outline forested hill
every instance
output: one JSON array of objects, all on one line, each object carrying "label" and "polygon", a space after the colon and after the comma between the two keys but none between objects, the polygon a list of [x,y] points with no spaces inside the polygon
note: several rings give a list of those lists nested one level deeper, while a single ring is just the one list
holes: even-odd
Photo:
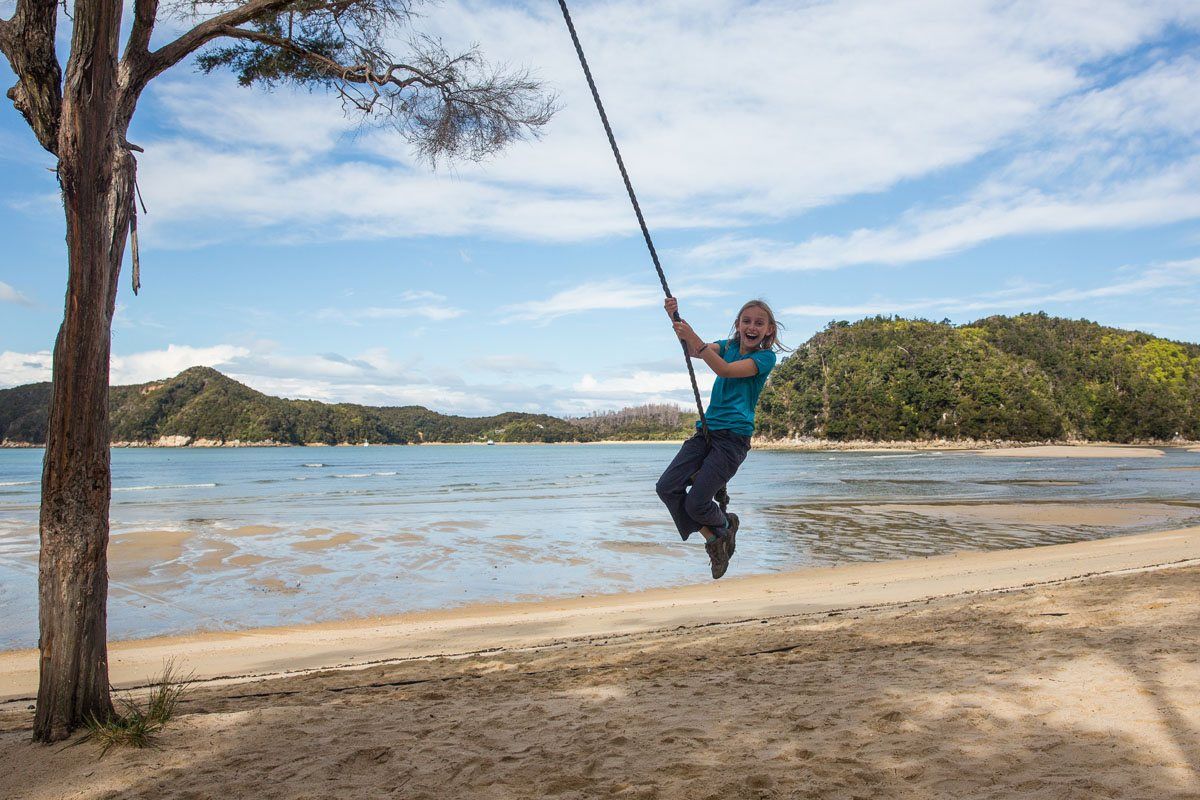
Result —
[{"label": "forested hill", "polygon": [[[1027,313],[1016,317],[992,316],[967,325],[884,318],[830,324],[782,362],[771,377],[758,406],[757,434],[769,438],[804,436],[840,440],[1000,439],[1014,442],[1077,439],[1124,442],[1200,438],[1200,347],[1091,323]],[[248,442],[306,443],[543,442],[682,438],[692,429],[696,416],[671,406],[653,405],[573,419],[513,412],[480,418],[443,415],[418,406],[380,407],[281,399],[262,394],[209,368],[194,367],[169,380],[110,389],[113,442],[178,444]],[[44,444],[50,385],[44,382],[0,391],[0,442]]]},{"label": "forested hill", "polygon": [[780,364],[763,394],[758,411],[758,434],[769,437],[808,436],[833,439],[898,440],[961,438],[1038,441],[1074,438],[1122,442],[1200,438],[1200,346],[1038,313],[1012,317],[994,316],[966,325],[878,317],[853,323],[833,322]]},{"label": "forested hill", "polygon": [[[261,442],[296,444],[475,442],[491,439],[500,442],[538,442],[591,441],[602,438],[683,438],[688,416],[675,409],[673,415],[656,406],[575,420],[513,412],[479,418],[443,415],[418,406],[382,407],[282,399],[262,394],[210,368],[193,367],[170,379],[140,385],[111,387],[110,410],[113,443],[194,443],[209,444]],[[44,444],[51,384],[39,383],[0,391],[0,441],[25,444]]]}]

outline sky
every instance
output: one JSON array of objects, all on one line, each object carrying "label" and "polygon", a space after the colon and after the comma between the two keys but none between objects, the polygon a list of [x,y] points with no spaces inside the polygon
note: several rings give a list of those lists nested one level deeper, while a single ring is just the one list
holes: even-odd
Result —
[{"label": "sky", "polygon": [[[798,346],[830,322],[880,314],[967,323],[987,316],[1041,311],[1198,343],[1200,335],[1200,4],[1192,0],[842,0],[787,2],[574,0],[571,11],[682,315],[709,341],[724,337],[744,300],[764,297],[785,326],[782,341]],[[507,410],[576,415],[650,402],[692,403],[686,368],[662,307],[662,293],[556,3],[448,0],[423,9],[415,27],[458,48],[476,43],[492,62],[528,67],[558,98],[559,110],[539,140],[518,143],[488,162],[427,165],[393,131],[360,128],[323,92],[241,88],[229,74],[203,75],[187,62],[157,78],[139,105],[128,139],[141,146],[139,183],[148,212],[140,218],[142,290],[134,297],[125,264],[113,327],[112,383],[150,382],[204,364],[271,395],[327,401],[424,406],[445,413],[481,415]],[[50,157],[5,99],[0,120],[0,388],[49,379],[52,344],[62,317],[66,272],[63,215]],[[14,78],[0,63],[0,87]]]}]

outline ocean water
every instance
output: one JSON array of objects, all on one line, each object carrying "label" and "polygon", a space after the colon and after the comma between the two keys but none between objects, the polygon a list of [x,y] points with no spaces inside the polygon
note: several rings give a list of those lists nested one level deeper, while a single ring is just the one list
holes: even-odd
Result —
[{"label": "ocean water", "polygon": [[[374,616],[471,603],[612,592],[709,580],[707,562],[699,536],[682,543],[654,492],[654,483],[678,446],[658,443],[621,445],[469,446],[114,450],[109,628],[111,639]],[[732,576],[835,564],[933,555],[966,549],[998,549],[1056,543],[1200,524],[1200,454],[1169,447],[1162,458],[1051,459],[993,458],[958,452],[811,452],[753,451],[732,484],[733,506],[743,520]],[[42,450],[0,450],[0,649],[34,646],[36,640],[37,519]],[[958,513],[964,504],[1116,504],[1126,508],[1117,523],[1095,513],[1042,515],[1034,521]]]}]

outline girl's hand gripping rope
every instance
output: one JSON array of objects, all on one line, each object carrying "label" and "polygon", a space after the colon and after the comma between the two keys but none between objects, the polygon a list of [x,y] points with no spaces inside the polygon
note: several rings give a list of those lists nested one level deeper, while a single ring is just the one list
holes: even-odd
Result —
[{"label": "girl's hand gripping rope", "polygon": [[664,301],[664,307],[668,316],[672,321],[673,328],[678,338],[686,344],[689,356],[696,357],[706,346],[703,340],[694,331],[687,322],[678,317],[678,302],[676,298],[670,297]]},{"label": "girl's hand gripping rope", "polygon": [[674,322],[678,315],[678,300],[674,297],[667,297],[664,301],[664,307],[669,318]]}]

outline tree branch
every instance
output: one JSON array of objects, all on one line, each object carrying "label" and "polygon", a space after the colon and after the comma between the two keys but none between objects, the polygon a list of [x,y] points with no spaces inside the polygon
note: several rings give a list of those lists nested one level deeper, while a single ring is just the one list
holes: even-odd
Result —
[{"label": "tree branch", "polygon": [[435,164],[439,157],[466,157],[477,161],[500,150],[509,142],[530,135],[535,136],[555,111],[555,99],[523,70],[506,72],[488,67],[476,48],[451,56],[439,41],[422,35],[410,41],[412,53],[402,62],[393,59],[383,46],[383,38],[370,15],[380,9],[368,1],[352,9],[363,14],[353,25],[343,26],[337,16],[304,20],[295,31],[289,14],[254,21],[247,27],[224,27],[218,35],[246,43],[213,50],[200,57],[200,68],[207,72],[222,66],[235,68],[242,84],[287,82],[303,85],[322,84],[339,93],[344,105],[368,119],[390,123],[417,148],[417,154]]},{"label": "tree branch", "polygon": [[[419,34],[409,41],[411,51],[403,60],[392,57],[387,45],[412,16],[413,0],[204,0],[208,4],[220,3],[230,10],[205,20],[168,45],[137,59],[125,92],[135,97],[151,78],[217,39],[234,39],[235,43],[206,50],[199,56],[198,67],[206,73],[222,67],[233,68],[241,84],[322,86],[340,94],[344,107],[369,120],[393,124],[431,162],[442,156],[479,159],[496,152],[515,139],[537,135],[556,110],[555,99],[524,70],[491,69],[475,47],[452,56],[439,40]],[[147,8],[170,0],[134,0]],[[174,0],[185,5],[203,0]]]},{"label": "tree branch", "polygon": [[224,35],[221,30],[243,24],[262,15],[276,13],[285,10],[291,5],[298,4],[299,0],[250,0],[244,4],[200,23],[172,42],[149,54],[135,79],[138,88],[214,39]]},{"label": "tree branch", "polygon": [[127,67],[132,68],[147,57],[149,53],[149,44],[155,25],[160,0],[135,0],[134,7],[134,21],[122,60]]},{"label": "tree branch", "polygon": [[57,153],[57,142],[62,103],[62,71],[55,52],[55,37],[58,5],[56,0],[19,0],[11,20],[0,21],[0,47],[17,78],[17,83],[7,91],[7,96],[29,124],[40,144],[50,153]]},{"label": "tree branch", "polygon": [[[257,31],[227,26],[219,31],[219,35],[279,48],[305,59],[315,66],[327,72],[330,79],[359,84],[369,84],[377,86],[390,85],[400,90],[415,84],[430,88],[443,88],[449,84],[449,80],[437,78],[408,64],[391,64],[386,72],[375,72],[369,64],[345,65],[301,46],[293,40]],[[401,78],[396,74],[401,71],[408,72],[411,77]]]}]

